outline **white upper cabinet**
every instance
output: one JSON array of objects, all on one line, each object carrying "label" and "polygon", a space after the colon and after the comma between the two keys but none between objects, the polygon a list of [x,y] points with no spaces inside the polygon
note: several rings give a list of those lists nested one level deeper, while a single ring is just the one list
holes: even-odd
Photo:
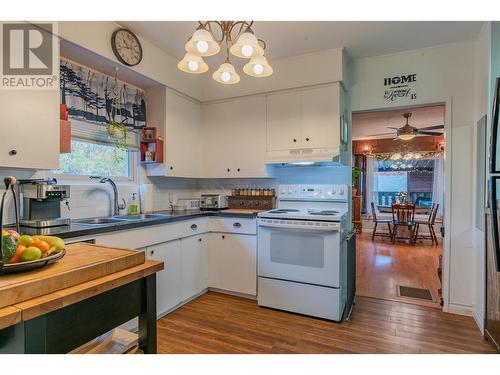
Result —
[{"label": "white upper cabinet", "polygon": [[59,169],[59,155],[60,147],[59,140],[60,132],[59,109],[59,90],[0,90],[0,120],[2,132],[0,139],[0,167],[5,167],[39,169]]},{"label": "white upper cabinet", "polygon": [[159,134],[164,138],[164,164],[148,166],[148,176],[164,176],[196,178],[201,176],[202,170],[203,147],[201,109],[199,104],[169,89],[163,87],[158,89],[148,90],[149,99],[148,103],[152,108],[148,110],[148,123],[152,126],[158,126],[161,130]]},{"label": "white upper cabinet", "polygon": [[302,124],[302,141],[301,143],[303,148],[334,148],[339,147],[340,141],[340,102],[338,84],[306,89],[301,92]]},{"label": "white upper cabinet", "polygon": [[203,177],[214,178],[232,178],[267,177],[265,161],[266,157],[266,105],[264,96],[253,96],[216,103],[206,104],[203,109],[203,138],[205,149],[203,160]]},{"label": "white upper cabinet", "polygon": [[267,151],[289,151],[293,153],[305,152],[309,149],[338,149],[340,145],[340,105],[339,82],[326,85],[267,95]]},{"label": "white upper cabinet", "polygon": [[301,107],[301,93],[297,91],[277,94],[267,95],[267,148],[270,150],[283,150],[300,149],[302,136]]}]

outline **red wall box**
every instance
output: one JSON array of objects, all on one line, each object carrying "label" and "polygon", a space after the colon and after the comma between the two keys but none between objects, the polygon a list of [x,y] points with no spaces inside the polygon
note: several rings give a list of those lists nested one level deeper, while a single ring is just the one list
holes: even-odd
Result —
[{"label": "red wall box", "polygon": [[[159,137],[152,141],[145,141],[140,143],[140,161],[145,164],[152,163],[163,163],[164,145],[163,138]],[[154,152],[154,161],[146,161],[145,155],[148,150]]]},{"label": "red wall box", "polygon": [[71,153],[71,122],[66,120],[60,120],[60,153]]}]

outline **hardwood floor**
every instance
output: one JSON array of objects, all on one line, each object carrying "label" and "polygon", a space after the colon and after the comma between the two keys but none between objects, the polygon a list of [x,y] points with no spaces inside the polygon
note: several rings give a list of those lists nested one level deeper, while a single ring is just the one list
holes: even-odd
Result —
[{"label": "hardwood floor", "polygon": [[483,339],[472,318],[445,313],[433,308],[358,296],[349,322],[338,323],[270,309],[257,307],[257,301],[212,292],[208,292],[159,320],[158,325],[158,353],[165,353],[362,353],[495,353],[493,346]]},{"label": "hardwood floor", "polygon": [[[357,295],[399,301],[433,307],[441,308],[437,300],[438,290],[441,286],[436,270],[438,266],[438,258],[441,253],[441,245],[430,245],[430,241],[411,245],[406,242],[397,242],[393,244],[390,240],[377,238],[373,242],[369,233],[363,232],[357,236],[357,268],[356,281]],[[430,289],[436,302],[397,296],[397,284],[405,286]]]}]

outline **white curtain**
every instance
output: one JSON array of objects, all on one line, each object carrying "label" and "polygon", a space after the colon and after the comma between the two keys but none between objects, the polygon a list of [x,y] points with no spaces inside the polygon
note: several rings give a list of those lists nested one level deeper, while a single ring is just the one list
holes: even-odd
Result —
[{"label": "white curtain", "polygon": [[443,210],[444,196],[444,161],[443,154],[439,154],[434,160],[433,185],[432,197],[433,203],[439,204],[439,208],[438,210],[437,217],[442,217]]},{"label": "white curtain", "polygon": [[365,191],[366,198],[366,206],[369,213],[371,216],[371,202],[377,203],[373,200],[374,196],[374,182],[375,178],[374,173],[374,166],[375,162],[374,158],[370,157],[366,157],[366,193]]}]

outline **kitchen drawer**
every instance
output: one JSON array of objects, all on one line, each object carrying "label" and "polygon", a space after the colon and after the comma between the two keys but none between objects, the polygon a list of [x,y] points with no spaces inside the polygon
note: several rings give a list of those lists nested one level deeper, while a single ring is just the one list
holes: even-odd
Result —
[{"label": "kitchen drawer", "polygon": [[211,232],[240,233],[238,234],[256,234],[256,219],[234,218],[209,218],[208,229]]},{"label": "kitchen drawer", "polygon": [[114,232],[109,234],[95,236],[97,244],[102,245],[136,249],[190,236],[208,232],[208,223],[207,218],[197,218],[195,219],[163,224],[148,226],[135,229]]}]

